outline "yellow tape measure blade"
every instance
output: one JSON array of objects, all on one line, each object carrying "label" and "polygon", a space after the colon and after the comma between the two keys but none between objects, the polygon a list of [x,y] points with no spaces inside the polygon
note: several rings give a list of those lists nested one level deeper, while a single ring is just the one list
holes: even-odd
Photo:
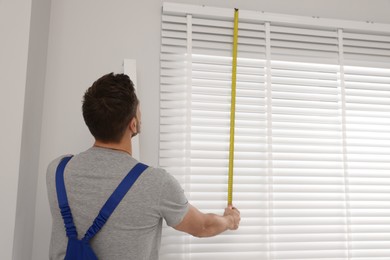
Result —
[{"label": "yellow tape measure blade", "polygon": [[229,157],[229,161],[228,184],[228,206],[232,206],[233,194],[233,179],[234,157],[234,139],[235,117],[235,113],[236,91],[236,85],[237,63],[237,55],[238,33],[238,9],[235,9],[234,18],[234,26],[233,45],[233,49],[232,72],[232,85],[231,100],[230,123],[230,136]]}]

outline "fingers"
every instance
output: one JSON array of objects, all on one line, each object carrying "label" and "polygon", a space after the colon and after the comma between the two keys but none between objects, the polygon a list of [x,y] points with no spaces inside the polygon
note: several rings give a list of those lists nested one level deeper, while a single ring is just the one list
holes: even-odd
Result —
[{"label": "fingers", "polygon": [[235,216],[236,214],[235,219],[235,229],[238,229],[241,218],[240,216],[240,212],[236,209],[234,209],[235,211]]},{"label": "fingers", "polygon": [[237,212],[239,215],[240,213],[240,211],[235,207],[231,205],[227,208],[230,210]]},{"label": "fingers", "polygon": [[236,211],[240,214],[240,212],[237,208],[233,207],[231,208]]},{"label": "fingers", "polygon": [[236,208],[231,205],[229,205],[225,210],[225,215],[230,215],[232,217],[233,221],[233,227],[232,225],[231,229],[234,230],[238,229],[241,218],[240,215],[240,211]]}]

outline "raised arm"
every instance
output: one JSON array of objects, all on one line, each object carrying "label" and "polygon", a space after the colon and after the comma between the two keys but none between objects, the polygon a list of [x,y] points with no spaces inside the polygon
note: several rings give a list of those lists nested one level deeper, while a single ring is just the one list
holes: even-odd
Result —
[{"label": "raised arm", "polygon": [[181,223],[174,227],[177,230],[182,231],[197,237],[209,237],[217,235],[227,230],[235,230],[238,228],[240,220],[240,212],[236,208],[232,207],[226,208],[223,216],[218,215],[209,213],[207,214],[201,212],[196,208],[190,204],[190,209],[183,219]]}]

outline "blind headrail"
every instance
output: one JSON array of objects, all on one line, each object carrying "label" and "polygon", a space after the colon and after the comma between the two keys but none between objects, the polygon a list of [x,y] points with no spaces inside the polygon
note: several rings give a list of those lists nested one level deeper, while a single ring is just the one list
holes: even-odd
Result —
[{"label": "blind headrail", "polygon": [[[390,34],[390,24],[377,23],[370,21],[362,21],[344,20],[330,19],[318,17],[300,16],[270,13],[261,11],[256,11],[240,10],[240,22],[248,22],[261,23],[268,22],[280,24],[299,25],[303,25],[307,26],[309,24],[317,28],[321,27],[325,29],[335,30],[340,29],[364,32]],[[210,18],[219,18],[233,21],[234,17],[234,13],[233,8],[212,7],[203,5],[192,5],[176,3],[164,2],[163,5],[163,14],[191,14],[197,17]]]}]

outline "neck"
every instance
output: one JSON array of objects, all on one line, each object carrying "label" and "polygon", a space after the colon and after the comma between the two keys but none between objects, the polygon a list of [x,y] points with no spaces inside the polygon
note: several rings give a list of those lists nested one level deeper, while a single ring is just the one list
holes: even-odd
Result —
[{"label": "neck", "polygon": [[97,140],[95,140],[94,146],[99,147],[111,149],[125,152],[131,155],[132,155],[132,145],[131,140],[122,140],[121,142],[117,143],[108,142],[104,142]]}]

